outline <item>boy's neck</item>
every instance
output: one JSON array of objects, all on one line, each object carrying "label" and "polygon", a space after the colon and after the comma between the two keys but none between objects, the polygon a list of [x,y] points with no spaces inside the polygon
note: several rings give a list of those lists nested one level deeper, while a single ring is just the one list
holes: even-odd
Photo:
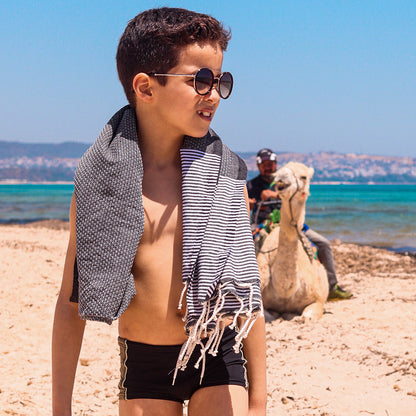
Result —
[{"label": "boy's neck", "polygon": [[162,124],[151,117],[140,115],[136,112],[138,131],[138,137],[140,149],[142,156],[144,165],[163,168],[169,165],[177,163],[180,149],[182,145],[184,137],[183,135],[174,135],[163,130]]}]

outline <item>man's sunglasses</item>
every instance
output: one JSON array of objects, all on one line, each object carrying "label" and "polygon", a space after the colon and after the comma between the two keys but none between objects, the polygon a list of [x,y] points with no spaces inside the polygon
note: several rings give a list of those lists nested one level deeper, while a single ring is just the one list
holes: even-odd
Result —
[{"label": "man's sunglasses", "polygon": [[211,69],[207,68],[202,68],[197,70],[195,74],[175,74],[169,73],[165,74],[155,73],[149,73],[148,75],[156,77],[163,76],[179,76],[194,77],[194,88],[196,92],[200,95],[207,95],[212,89],[215,86],[221,98],[226,99],[230,96],[233,86],[233,78],[231,73],[227,72],[222,73],[219,77],[215,77]]}]

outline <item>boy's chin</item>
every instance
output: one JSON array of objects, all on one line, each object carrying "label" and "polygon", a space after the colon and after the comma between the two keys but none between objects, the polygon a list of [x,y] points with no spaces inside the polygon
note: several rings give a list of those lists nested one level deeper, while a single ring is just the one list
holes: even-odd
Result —
[{"label": "boy's chin", "polygon": [[186,135],[192,137],[198,138],[202,138],[205,137],[208,132],[209,128],[209,125],[208,127],[201,129],[194,129],[194,130],[187,133]]}]

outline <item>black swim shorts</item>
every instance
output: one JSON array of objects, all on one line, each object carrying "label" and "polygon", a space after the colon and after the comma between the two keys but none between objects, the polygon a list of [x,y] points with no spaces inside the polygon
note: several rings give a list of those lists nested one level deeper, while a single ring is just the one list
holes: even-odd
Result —
[{"label": "black swim shorts", "polygon": [[220,385],[239,385],[244,387],[248,386],[246,375],[245,360],[241,348],[237,354],[234,349],[236,331],[226,328],[216,356],[207,353],[204,376],[200,385],[201,363],[198,370],[193,367],[200,357],[200,346],[196,347],[184,371],[179,370],[174,385],[172,383],[176,364],[182,345],[151,345],[127,340],[119,337],[121,368],[121,377],[119,385],[119,396],[120,400],[142,398],[169,400],[182,403],[190,398],[195,391],[201,388]]}]

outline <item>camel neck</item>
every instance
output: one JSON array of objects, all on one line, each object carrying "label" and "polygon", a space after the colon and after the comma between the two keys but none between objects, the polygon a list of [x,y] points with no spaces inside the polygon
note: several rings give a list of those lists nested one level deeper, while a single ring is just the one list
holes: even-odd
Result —
[{"label": "camel neck", "polygon": [[297,241],[298,237],[298,233],[296,229],[296,226],[301,229],[303,225],[304,215],[304,206],[302,211],[298,205],[293,203],[291,208],[289,201],[282,201],[281,214],[280,225],[281,231],[283,231],[285,235],[285,238],[289,238],[289,240]]}]

